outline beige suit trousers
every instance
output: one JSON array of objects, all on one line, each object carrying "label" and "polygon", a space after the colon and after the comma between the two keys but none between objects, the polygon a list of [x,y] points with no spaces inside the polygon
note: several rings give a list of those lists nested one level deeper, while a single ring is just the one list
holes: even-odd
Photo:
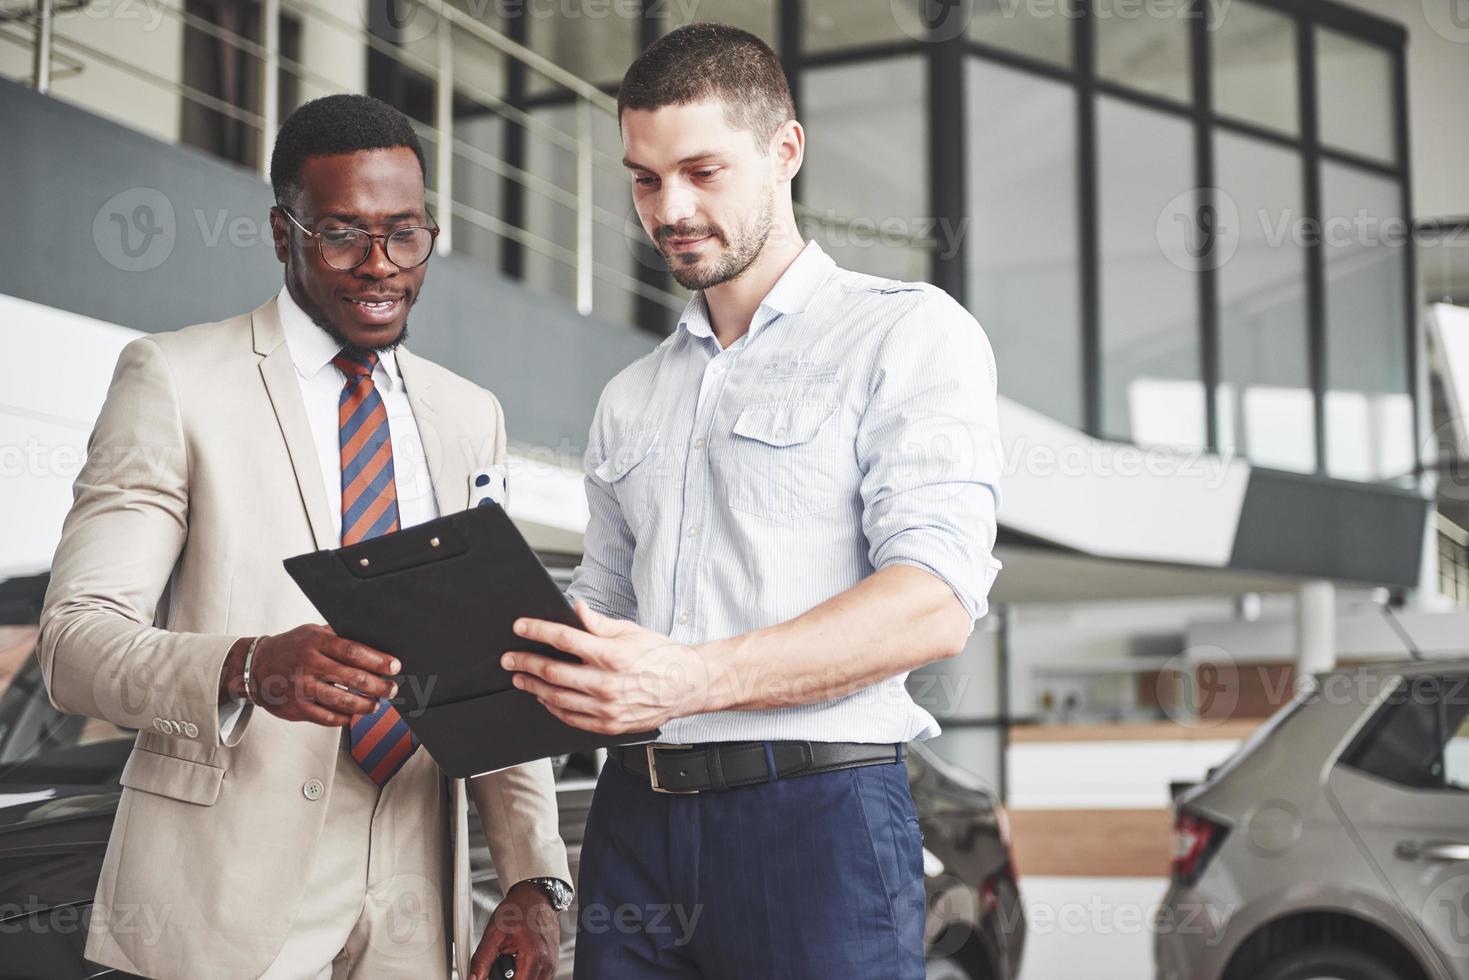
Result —
[{"label": "beige suit trousers", "polygon": [[449,938],[443,898],[448,888],[449,857],[443,831],[447,819],[437,769],[421,747],[381,791],[361,770],[344,745],[338,756],[325,827],[306,870],[306,891],[281,949],[262,980],[430,980],[449,977]]}]

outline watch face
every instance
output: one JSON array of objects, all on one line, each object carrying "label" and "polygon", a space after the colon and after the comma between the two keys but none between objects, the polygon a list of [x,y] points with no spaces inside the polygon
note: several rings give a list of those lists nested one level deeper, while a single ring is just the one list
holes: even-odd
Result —
[{"label": "watch face", "polygon": [[547,894],[554,910],[563,911],[570,907],[572,897],[570,888],[564,883],[557,879],[551,878],[530,879]]}]

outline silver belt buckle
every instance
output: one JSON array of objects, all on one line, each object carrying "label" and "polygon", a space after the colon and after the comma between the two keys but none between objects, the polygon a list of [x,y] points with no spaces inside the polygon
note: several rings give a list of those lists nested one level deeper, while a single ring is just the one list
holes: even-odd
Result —
[{"label": "silver belt buckle", "polygon": [[663,748],[674,749],[693,749],[694,745],[666,743],[646,743],[645,748],[651,789],[657,793],[673,795],[696,795],[700,791],[696,789],[684,790],[676,790],[663,787],[659,784],[654,750]]}]

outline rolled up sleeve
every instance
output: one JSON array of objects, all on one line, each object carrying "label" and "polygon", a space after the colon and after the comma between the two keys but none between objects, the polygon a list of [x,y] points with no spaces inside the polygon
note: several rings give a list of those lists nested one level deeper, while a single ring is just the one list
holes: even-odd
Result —
[{"label": "rolled up sleeve", "polygon": [[859,420],[856,448],[862,471],[863,526],[874,570],[903,564],[925,570],[948,584],[974,623],[988,611],[988,593],[1002,565],[993,555],[997,526],[1002,458],[997,416],[996,368],[990,344],[977,321],[942,291],[930,288],[903,295],[912,307],[897,319],[880,346],[866,406]]}]

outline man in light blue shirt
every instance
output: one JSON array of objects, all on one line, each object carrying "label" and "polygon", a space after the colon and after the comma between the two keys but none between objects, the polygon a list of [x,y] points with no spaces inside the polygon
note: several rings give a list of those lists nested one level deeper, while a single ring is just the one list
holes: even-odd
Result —
[{"label": "man in light blue shirt", "polygon": [[583,559],[570,589],[588,631],[523,619],[517,631],[581,657],[581,666],[515,651],[504,656],[518,683],[569,724],[603,733],[661,729],[660,746],[615,750],[598,783],[581,860],[577,976],[599,980],[737,977],[922,979],[924,904],[921,843],[903,762],[903,742],[937,735],[938,725],[907,694],[903,679],[916,667],[960,653],[1000,566],[993,557],[999,469],[994,356],[975,319],[938,288],[846,272],[797,231],[790,192],[805,144],[778,61],[758,38],[726,26],[696,23],[651,45],[627,73],[618,100],[626,158],[640,219],[680,283],[696,292],[671,337],[608,383],[594,417],[586,460],[590,516]]}]

